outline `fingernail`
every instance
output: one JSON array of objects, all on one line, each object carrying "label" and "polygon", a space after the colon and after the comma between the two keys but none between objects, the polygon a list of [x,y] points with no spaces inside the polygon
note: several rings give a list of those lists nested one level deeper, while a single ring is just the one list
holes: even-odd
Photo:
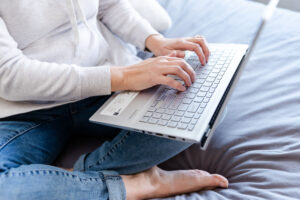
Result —
[{"label": "fingernail", "polygon": [[185,91],[186,89],[186,87],[182,86],[181,87],[181,91]]}]

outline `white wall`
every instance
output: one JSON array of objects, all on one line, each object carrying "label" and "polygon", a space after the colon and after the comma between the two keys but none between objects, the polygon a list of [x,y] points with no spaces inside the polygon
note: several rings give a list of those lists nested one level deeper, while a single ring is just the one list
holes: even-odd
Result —
[{"label": "white wall", "polygon": [[[300,12],[300,0],[281,0],[280,5],[280,7],[286,8],[296,11]],[[269,0],[254,0],[257,1],[265,3],[269,2]]]}]

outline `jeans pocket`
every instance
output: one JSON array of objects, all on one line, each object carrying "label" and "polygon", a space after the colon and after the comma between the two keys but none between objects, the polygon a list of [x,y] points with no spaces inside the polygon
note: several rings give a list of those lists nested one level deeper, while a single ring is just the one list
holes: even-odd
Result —
[{"label": "jeans pocket", "polygon": [[41,124],[39,123],[31,122],[13,121],[0,121],[0,150],[11,141],[17,137],[25,133],[34,128],[38,127]]}]

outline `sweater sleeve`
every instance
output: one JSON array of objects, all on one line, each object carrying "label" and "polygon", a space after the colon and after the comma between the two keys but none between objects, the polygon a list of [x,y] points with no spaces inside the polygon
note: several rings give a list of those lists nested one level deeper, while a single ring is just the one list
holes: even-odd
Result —
[{"label": "sweater sleeve", "polygon": [[0,16],[0,98],[12,101],[72,101],[94,96],[106,95],[111,93],[110,69],[109,66],[82,67],[75,65],[62,64],[43,62],[26,57],[20,49],[18,49],[18,44],[9,33],[4,21]]},{"label": "sweater sleeve", "polygon": [[100,0],[99,15],[99,19],[113,32],[125,41],[133,44],[142,50],[146,49],[145,48],[145,42],[148,36],[155,34],[159,34],[150,24],[147,20],[143,19],[135,10],[131,5],[128,0]]}]

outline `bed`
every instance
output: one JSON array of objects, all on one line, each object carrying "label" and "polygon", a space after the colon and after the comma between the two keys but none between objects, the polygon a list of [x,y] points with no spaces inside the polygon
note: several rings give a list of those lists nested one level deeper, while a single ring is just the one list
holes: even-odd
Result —
[{"label": "bed", "polygon": [[[169,198],[178,200],[189,199],[229,200],[236,199],[262,199],[279,200],[300,199],[300,66],[300,13],[279,9],[267,26],[249,63],[227,107],[228,110],[224,120],[219,126],[206,152],[200,150],[199,145],[196,144],[189,149],[162,165],[162,167],[169,169],[196,168],[224,175],[230,180],[230,187],[226,189],[218,189]],[[250,1],[242,0],[160,0],[161,5],[166,8],[173,20],[173,28],[164,34],[169,37],[192,36],[198,34],[204,35],[209,42],[224,43],[250,43],[257,28],[264,5]]]},{"label": "bed", "polygon": [[[219,189],[167,198],[171,200],[192,200],[196,199],[223,200],[252,199],[285,200],[300,199],[300,50],[300,13],[279,9],[271,21],[267,26],[249,63],[227,107],[227,114],[215,133],[207,150],[201,151],[199,145],[195,144],[189,149],[161,165],[166,170],[196,168],[224,175],[230,180],[230,187],[226,189]],[[173,20],[173,27],[163,34],[170,37],[192,36],[198,34],[204,35],[209,42],[222,43],[250,43],[257,28],[264,5],[244,0],[159,0],[162,6],[166,8]],[[72,148],[65,151],[57,165],[72,168],[72,164],[82,152],[89,151],[100,144],[87,138],[81,138],[72,140]]]}]

